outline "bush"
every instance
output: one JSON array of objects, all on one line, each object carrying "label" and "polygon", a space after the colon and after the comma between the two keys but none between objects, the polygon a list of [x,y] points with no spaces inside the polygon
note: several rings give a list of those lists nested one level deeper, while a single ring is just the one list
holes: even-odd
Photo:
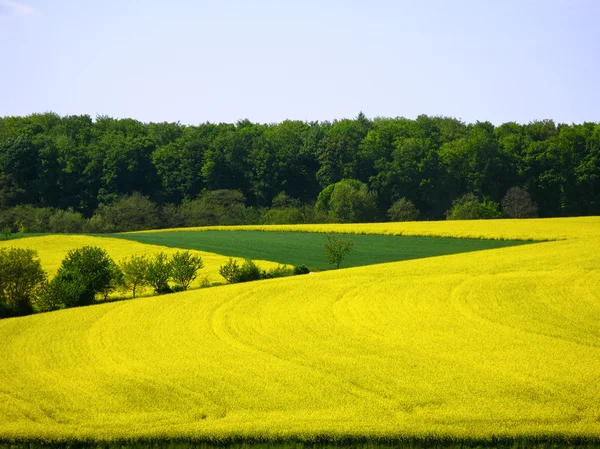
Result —
[{"label": "bush", "polygon": [[297,207],[287,207],[285,208],[276,209],[274,208],[266,211],[262,217],[262,224],[294,224],[305,223],[306,221],[305,217],[302,210]]},{"label": "bush", "polygon": [[55,210],[51,208],[38,208],[31,205],[21,205],[0,211],[0,228],[9,227],[12,233],[20,232],[21,233],[27,232],[36,233],[49,232],[49,222]]},{"label": "bush", "polygon": [[171,287],[171,292],[174,293],[186,291],[185,290],[183,285],[175,285]]},{"label": "bush", "polygon": [[46,275],[37,256],[37,252],[30,249],[14,248],[0,249],[0,317],[5,316],[17,316],[29,314],[33,312],[33,305],[39,289],[43,284],[46,279]]},{"label": "bush", "polygon": [[235,283],[246,282],[263,279],[265,278],[265,272],[262,271],[258,265],[251,260],[247,259],[244,262],[240,267],[234,259],[230,258],[226,264],[220,267],[219,272],[221,276],[225,278],[228,283]]},{"label": "bush", "polygon": [[113,232],[111,225],[107,222],[104,219],[101,215],[94,215],[86,221],[84,227],[84,231],[87,233],[106,233]]},{"label": "bush", "polygon": [[377,212],[376,205],[376,198],[374,193],[369,191],[367,185],[355,179],[344,179],[339,182],[328,186],[319,194],[315,208],[318,211],[326,213],[328,222],[337,222],[344,223],[373,221],[376,217]]},{"label": "bush", "polygon": [[393,203],[393,204],[388,210],[388,216],[391,221],[415,221],[418,217],[420,213],[413,203],[409,200],[404,197]]},{"label": "bush", "polygon": [[126,290],[131,290],[135,299],[137,291],[149,285],[148,280],[148,273],[150,262],[146,256],[140,256],[133,255],[129,259],[125,259],[119,263],[123,276],[123,280],[121,286]]},{"label": "bush", "polygon": [[325,255],[328,262],[335,265],[338,270],[341,263],[345,258],[352,250],[354,246],[354,242],[351,240],[344,240],[334,235],[326,235],[326,241],[324,244]]},{"label": "bush", "polygon": [[176,228],[183,227],[186,225],[184,217],[182,213],[181,207],[175,204],[169,203],[163,205],[160,214],[160,221],[161,227],[168,228]]},{"label": "bush", "polygon": [[246,225],[259,224],[264,224],[264,217],[269,211],[269,209],[262,207],[252,206],[254,207],[245,207],[244,212],[244,216],[241,222]]},{"label": "bush", "polygon": [[70,306],[66,303],[68,298],[77,298],[81,294],[81,290],[78,284],[69,279],[64,276],[60,277],[56,277],[50,282],[45,282],[41,287],[39,292],[33,304],[33,307],[36,312],[46,312],[60,309]]},{"label": "bush", "polygon": [[244,223],[246,209],[244,205],[245,198],[242,193],[236,190],[224,190],[204,191],[198,199],[182,203],[180,207],[180,212],[186,227],[187,226],[231,225]]},{"label": "bush", "polygon": [[271,209],[268,209],[263,213],[261,221],[264,224],[294,224],[306,222],[306,218],[301,204],[299,200],[290,197],[284,192],[282,192],[273,198],[272,202]]},{"label": "bush", "polygon": [[209,278],[206,276],[204,276],[201,280],[200,284],[200,288],[205,288],[210,287],[211,284]]},{"label": "bush", "polygon": [[293,274],[296,275],[301,275],[310,273],[310,269],[305,265],[298,265],[293,268]]},{"label": "bush", "polygon": [[228,262],[224,265],[219,268],[219,272],[222,277],[229,283],[233,283],[237,282],[237,279],[239,275],[240,268],[237,262],[231,258],[229,258]]},{"label": "bush", "polygon": [[11,228],[7,226],[5,226],[0,232],[0,240],[9,240],[12,234]]},{"label": "bush", "polygon": [[193,255],[188,251],[179,252],[179,251],[172,256],[171,263],[171,276],[174,282],[181,286],[184,291],[188,289],[189,285],[196,279],[199,270],[204,267],[201,257]]},{"label": "bush", "polygon": [[259,280],[263,278],[263,272],[257,264],[251,260],[246,259],[240,268],[239,274],[236,282],[247,282],[252,281]]},{"label": "bush", "polygon": [[55,277],[50,284],[57,283],[65,284],[59,287],[50,285],[53,289],[61,289],[68,293],[63,299],[64,306],[69,307],[88,305],[94,302],[96,294],[104,292],[111,288],[111,283],[115,274],[115,264],[106,251],[98,247],[85,246],[80,248],[69,251],[60,266]]},{"label": "bush", "polygon": [[278,266],[267,271],[264,271],[262,278],[267,279],[286,277],[294,275],[294,268],[283,265],[278,265]]},{"label": "bush", "polygon": [[111,259],[110,262],[111,280],[100,292],[102,295],[104,300],[106,300],[110,294],[118,289],[122,288],[124,281],[124,275],[119,266]]},{"label": "bush", "polygon": [[49,227],[49,231],[55,233],[82,233],[86,222],[81,213],[75,212],[71,209],[66,211],[62,210],[58,210],[50,217],[48,225]]},{"label": "bush", "polygon": [[448,220],[464,220],[487,219],[494,219],[502,217],[498,204],[490,200],[484,200],[480,202],[474,194],[470,193],[455,200],[452,207],[446,214]]},{"label": "bush", "polygon": [[508,190],[501,203],[504,216],[511,218],[534,218],[538,216],[537,204],[533,202],[529,194],[525,189],[518,187],[513,187]]},{"label": "bush", "polygon": [[122,196],[112,203],[100,205],[93,216],[98,218],[88,225],[92,228],[96,227],[95,232],[110,232],[133,231],[148,229],[155,229],[159,227],[160,221],[159,213],[157,205],[147,197],[137,192],[130,195]]},{"label": "bush", "polygon": [[148,264],[147,279],[148,284],[153,287],[156,294],[160,294],[171,293],[172,291],[168,283],[171,277],[172,271],[172,264],[168,257],[165,253],[161,252],[155,254],[153,258]]},{"label": "bush", "polygon": [[299,200],[291,197],[284,192],[281,192],[273,198],[271,205],[272,208],[277,209],[294,208],[298,208],[302,205]]}]

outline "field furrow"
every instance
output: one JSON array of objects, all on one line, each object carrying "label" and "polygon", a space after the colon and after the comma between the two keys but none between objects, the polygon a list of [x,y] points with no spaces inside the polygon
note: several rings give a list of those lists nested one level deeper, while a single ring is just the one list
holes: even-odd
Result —
[{"label": "field furrow", "polygon": [[[79,438],[106,439],[147,437],[168,438],[281,437],[348,436],[489,438],[493,436],[598,437],[600,431],[600,231],[592,220],[583,219],[555,236],[572,235],[565,240],[323,272],[309,275],[204,289],[0,321],[0,339],[3,343],[0,383],[0,437]],[[539,238],[549,238],[548,226],[542,222]]]}]

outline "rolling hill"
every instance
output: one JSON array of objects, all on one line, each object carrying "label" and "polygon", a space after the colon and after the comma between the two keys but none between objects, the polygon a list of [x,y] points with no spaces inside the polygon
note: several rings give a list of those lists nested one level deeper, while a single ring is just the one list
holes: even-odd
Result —
[{"label": "rolling hill", "polygon": [[0,321],[3,360],[0,364],[0,438],[60,440],[169,439],[187,438],[216,440],[230,437],[285,438],[341,437],[426,438],[596,438],[600,433],[600,223],[599,217],[571,219],[275,227],[279,230],[334,231],[548,240],[542,243],[330,271],[305,276],[226,286],[86,307]]}]

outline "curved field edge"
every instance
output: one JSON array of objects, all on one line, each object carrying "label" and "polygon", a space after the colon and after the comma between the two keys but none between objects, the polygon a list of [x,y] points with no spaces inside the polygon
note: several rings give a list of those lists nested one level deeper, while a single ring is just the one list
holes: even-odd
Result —
[{"label": "curved field edge", "polygon": [[[24,236],[18,239],[0,241],[0,248],[16,247],[36,250],[43,267],[47,272],[50,278],[55,274],[68,251],[85,246],[96,246],[105,250],[114,261],[118,262],[133,255],[140,255],[151,256],[159,252],[163,252],[170,256],[181,249],[174,247],[169,247],[144,243],[116,238],[93,236],[78,234],[52,234],[50,235]],[[197,278],[190,287],[195,288],[199,287],[205,278],[211,283],[223,283],[224,279],[219,275],[219,267],[229,261],[229,256],[204,251],[190,250],[193,254],[202,257],[204,267],[200,270]],[[277,267],[279,263],[262,260],[254,260],[261,268],[266,269]],[[239,263],[244,260],[238,258]]]},{"label": "curved field edge", "polygon": [[600,300],[600,239],[592,236],[599,230],[588,222],[582,237],[502,249],[332,271],[308,276],[221,287],[1,321],[0,338],[4,345],[0,376],[0,438],[93,441],[150,439],[165,440],[221,441],[241,437],[260,440],[369,438],[474,441],[501,438],[521,440],[591,441],[600,434]]},{"label": "curved field edge", "polygon": [[[162,232],[135,234],[114,234],[115,237],[166,246],[210,251],[228,256],[267,260],[293,265],[306,265],[312,270],[325,270],[335,268],[327,260],[324,254],[323,246],[326,239],[323,234],[311,232],[289,232],[240,230],[218,231],[206,230],[201,232],[193,231]],[[477,239],[438,237],[425,237],[366,234],[345,234],[343,238],[353,241],[353,250],[343,260],[343,268],[360,266],[483,250],[519,245],[534,242],[519,240]]]},{"label": "curved field edge", "polygon": [[131,232],[127,234],[154,232],[221,230],[250,230],[292,232],[307,232],[330,233],[406,235],[415,236],[520,240],[560,240],[564,239],[600,236],[600,217],[579,217],[536,219],[463,220],[450,221],[365,223],[339,224],[262,225],[220,226],[177,228]]}]

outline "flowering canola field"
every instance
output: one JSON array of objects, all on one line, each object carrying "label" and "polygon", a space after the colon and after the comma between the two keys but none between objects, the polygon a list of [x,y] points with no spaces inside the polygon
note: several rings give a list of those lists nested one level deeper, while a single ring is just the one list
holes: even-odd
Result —
[{"label": "flowering canola field", "polygon": [[[120,239],[101,237],[94,237],[83,235],[47,235],[49,236],[30,237],[0,242],[0,248],[18,247],[36,250],[43,267],[50,278],[54,276],[66,254],[71,250],[87,245],[101,247],[117,262],[134,255],[142,255],[151,256],[156,253],[161,252],[171,255],[178,251],[178,249],[155,245],[144,244]],[[201,257],[205,267],[200,270],[198,278],[192,283],[191,288],[198,287],[202,281],[206,277],[210,283],[223,283],[224,279],[219,275],[219,267],[228,261],[229,257],[208,252],[191,250],[190,252]],[[279,264],[268,261],[256,261],[259,266],[264,269],[274,268]],[[119,292],[117,296],[123,296],[123,292]],[[244,260],[237,258],[240,263]]]},{"label": "flowering canola field", "polygon": [[549,239],[542,243],[325,272],[303,276],[218,287],[0,321],[0,438],[88,439],[145,438],[222,438],[234,436],[273,438],[326,436],[486,438],[496,437],[599,437],[600,427],[600,217],[570,219],[474,222],[314,226],[311,230],[397,233]]}]

